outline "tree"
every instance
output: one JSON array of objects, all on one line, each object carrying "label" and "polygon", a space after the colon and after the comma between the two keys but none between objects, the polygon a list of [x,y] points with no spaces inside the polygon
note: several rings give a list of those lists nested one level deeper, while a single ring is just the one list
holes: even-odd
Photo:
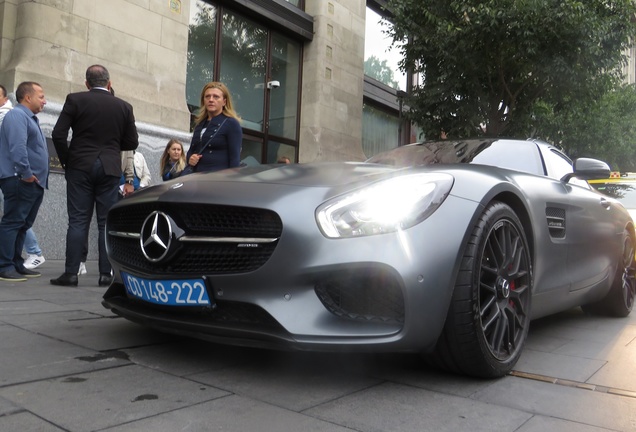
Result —
[{"label": "tree", "polygon": [[636,6],[632,0],[558,0],[389,0],[386,7],[393,13],[387,32],[397,44],[407,38],[409,42],[400,46],[403,57],[400,68],[421,74],[421,85],[415,88],[408,102],[410,109],[408,116],[426,131],[445,131],[452,137],[513,134],[525,135],[536,119],[535,110],[544,105],[556,113],[570,109],[569,104],[590,105],[590,101],[599,99],[619,83],[624,53],[636,34]]},{"label": "tree", "polygon": [[623,85],[607,93],[597,100],[592,100],[585,104],[570,104],[570,109],[556,111],[549,104],[539,103],[534,111],[535,115],[533,121],[542,138],[559,145],[572,157],[592,157],[604,160],[616,171],[636,171],[636,85]]}]

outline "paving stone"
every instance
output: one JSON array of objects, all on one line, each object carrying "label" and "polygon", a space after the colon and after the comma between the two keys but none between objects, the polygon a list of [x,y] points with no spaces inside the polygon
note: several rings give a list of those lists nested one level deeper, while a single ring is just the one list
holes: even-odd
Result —
[{"label": "paving stone", "polygon": [[579,423],[590,426],[628,432],[636,430],[636,398],[627,397],[573,387],[559,385],[514,377],[506,377],[472,396],[473,399],[499,406],[508,407],[514,410],[521,410],[531,413]]},{"label": "paving stone", "polygon": [[585,425],[578,422],[561,420],[542,416],[534,416],[516,432],[544,432],[548,431],[569,432],[613,432],[612,430],[608,429]]},{"label": "paving stone", "polygon": [[106,317],[83,311],[72,310],[51,314],[43,313],[39,314],[19,315],[2,318],[3,321],[36,333],[46,335],[53,338],[69,342],[88,348],[100,351],[117,349],[151,344],[160,341],[164,342],[168,338],[163,334],[136,324],[119,317]]},{"label": "paving stone", "polygon": [[523,353],[515,367],[515,370],[552,377],[556,377],[566,379],[582,382],[586,381],[605,365],[606,361],[593,359],[542,352],[527,349]]},{"label": "paving stone", "polygon": [[163,373],[139,366],[131,365],[112,369],[82,373],[20,385],[0,388],[0,395],[23,407],[39,417],[47,419],[66,430],[75,431],[93,431],[129,422],[226,396],[227,392],[197,383],[177,378]]},{"label": "paving stone", "polygon": [[0,335],[2,360],[0,364],[0,387],[8,385],[70,374],[120,366],[130,363],[125,359],[109,355],[105,355],[89,349],[34,333],[26,330],[3,324],[0,328]]},{"label": "paving stone", "polygon": [[211,372],[191,375],[189,378],[247,397],[263,401],[294,411],[300,411],[325,402],[340,398],[348,394],[357,392],[369,387],[379,384],[381,380],[356,372],[357,356],[313,353],[264,353],[257,363],[252,363],[238,367],[223,369],[221,373]]},{"label": "paving stone", "polygon": [[234,395],[202,404],[181,409],[165,414],[116,427],[107,429],[103,432],[149,432],[182,430],[196,432],[220,431],[227,432],[246,432],[250,431],[267,432],[352,432],[351,429],[305,415],[278,408],[265,403]]},{"label": "paving stone", "polygon": [[177,376],[187,376],[205,372],[214,372],[231,367],[235,367],[247,364],[251,362],[256,362],[262,350],[216,344],[188,338],[184,338],[172,343],[165,343],[123,350],[132,362]]},{"label": "paving stone", "polygon": [[64,430],[28,412],[21,412],[10,415],[0,416],[0,430],[8,432],[19,432],[17,431],[25,432],[29,431],[38,432],[64,432]]},{"label": "paving stone", "polygon": [[478,401],[392,383],[385,383],[307,410],[303,413],[360,431],[371,432],[433,431],[438,432],[472,431],[470,432],[515,431],[533,415],[523,411],[489,404]]},{"label": "paving stone", "polygon": [[421,356],[414,354],[409,356],[401,355],[383,356],[383,362],[374,375],[387,381],[395,382],[425,389],[462,397],[468,397],[479,390],[492,384],[493,380],[485,380],[449,373],[430,367],[426,367],[423,363]]}]

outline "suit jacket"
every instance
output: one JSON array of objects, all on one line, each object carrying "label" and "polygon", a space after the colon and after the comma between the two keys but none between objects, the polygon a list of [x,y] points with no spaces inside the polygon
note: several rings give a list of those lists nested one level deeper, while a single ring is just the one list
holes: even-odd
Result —
[{"label": "suit jacket", "polygon": [[[121,177],[121,151],[137,149],[138,143],[138,136],[132,106],[103,89],[92,89],[88,91],[68,94],[61,113],[52,132],[52,139],[61,164],[64,169],[70,168],[90,172],[96,159],[100,157],[106,175]],[[69,145],[67,139],[72,128],[72,137]]]}]

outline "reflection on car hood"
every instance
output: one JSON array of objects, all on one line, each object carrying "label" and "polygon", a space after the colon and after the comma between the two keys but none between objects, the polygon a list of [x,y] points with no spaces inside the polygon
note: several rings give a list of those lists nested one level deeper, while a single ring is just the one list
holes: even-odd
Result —
[{"label": "reflection on car hood", "polygon": [[402,169],[374,164],[350,162],[331,162],[327,163],[290,164],[282,165],[264,165],[243,167],[208,173],[198,173],[179,178],[164,184],[168,185],[180,182],[238,182],[261,183],[293,185],[307,187],[333,187],[362,181],[367,182],[401,171]]},{"label": "reflection on car hood", "polygon": [[484,139],[474,139],[470,140],[459,140],[453,141],[449,140],[439,141],[434,141],[412,144],[387,151],[374,156],[366,161],[369,162],[400,166],[465,163],[470,163],[479,155],[484,151],[487,150],[495,143],[502,145],[506,145],[506,140]]}]

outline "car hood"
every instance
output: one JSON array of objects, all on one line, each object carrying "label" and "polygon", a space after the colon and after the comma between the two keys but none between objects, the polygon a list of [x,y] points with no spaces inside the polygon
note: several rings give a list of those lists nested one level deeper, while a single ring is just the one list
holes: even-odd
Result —
[{"label": "car hood", "polygon": [[189,203],[271,208],[281,212],[285,209],[314,208],[319,203],[345,192],[401,173],[405,169],[375,164],[352,162],[322,162],[307,164],[265,165],[241,167],[209,173],[196,173],[138,190],[131,196],[119,201],[113,208],[132,205],[156,205],[161,202],[171,206]]},{"label": "car hood", "polygon": [[149,203],[158,201],[213,203],[217,204],[251,206],[275,206],[280,203],[294,202],[293,207],[304,205],[312,206],[329,199],[381,180],[407,174],[445,172],[456,178],[461,177],[462,181],[455,183],[451,194],[457,197],[473,200],[477,197],[484,197],[495,184],[508,184],[512,180],[510,171],[490,166],[467,164],[438,164],[407,167],[401,167],[365,162],[321,162],[317,163],[249,166],[208,173],[195,173],[156,185],[142,189],[134,193],[132,197],[121,200],[117,205]]}]

